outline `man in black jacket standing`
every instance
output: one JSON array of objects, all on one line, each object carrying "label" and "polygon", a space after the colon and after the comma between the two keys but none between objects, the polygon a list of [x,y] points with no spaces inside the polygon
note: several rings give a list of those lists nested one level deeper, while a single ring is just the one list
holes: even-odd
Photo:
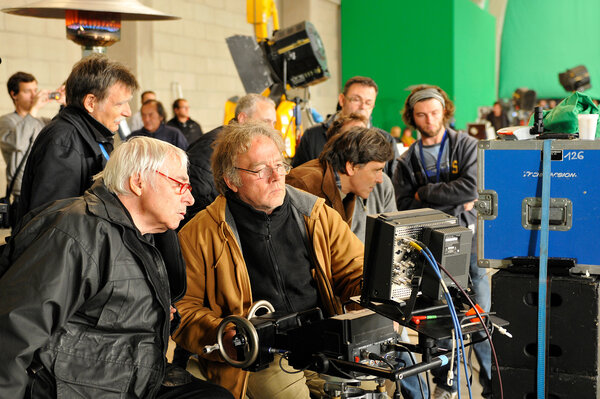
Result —
[{"label": "man in black jacket standing", "polygon": [[[190,163],[190,179],[193,189],[192,193],[196,203],[188,209],[188,213],[183,224],[187,223],[196,214],[212,203],[219,194],[214,183],[211,164],[211,157],[213,153],[213,149],[212,145],[223,128],[222,125],[205,134],[192,145],[187,150]],[[274,102],[269,98],[255,93],[251,93],[244,96],[238,101],[235,112],[235,118],[233,123],[262,122],[274,127],[276,120],[276,111]]]},{"label": "man in black jacket standing", "polygon": [[92,185],[92,177],[103,169],[113,148],[113,137],[119,126],[120,122],[131,115],[130,102],[133,92],[139,87],[136,78],[125,66],[102,55],[92,55],[76,63],[66,82],[66,106],[53,121],[41,131],[32,148],[25,167],[22,184],[18,219],[31,210],[41,205],[55,200],[82,195]]},{"label": "man in black jacket standing", "polygon": [[[187,172],[187,157],[183,151],[165,142],[142,137],[132,139],[115,150],[104,171],[94,177],[95,183],[83,196],[58,201],[28,214],[23,228],[14,235],[0,260],[0,398],[92,397],[185,398],[233,398],[225,389],[196,379],[183,370],[167,364],[165,357],[170,333],[177,325],[176,311],[172,304],[183,296],[186,288],[185,267],[174,230],[180,223],[187,207],[193,203]],[[155,237],[153,233],[168,233]]]},{"label": "man in black jacket standing", "polygon": [[[352,113],[358,113],[364,115],[370,123],[367,127],[371,127],[370,124],[371,115],[375,106],[378,91],[378,87],[375,81],[368,77],[356,76],[347,80],[344,86],[343,91],[338,97],[338,104],[341,110],[335,114],[328,117],[326,121],[312,126],[305,131],[296,149],[296,153],[292,161],[292,166],[295,167],[314,159],[318,158],[327,141],[327,132],[335,120],[342,116],[346,116]],[[391,178],[394,172],[396,163],[396,159],[399,155],[395,145],[395,140],[388,133],[383,130],[379,129],[390,143],[394,144],[394,156],[387,164],[384,171]]]},{"label": "man in black jacket standing", "polygon": [[174,117],[166,123],[167,125],[179,129],[185,137],[189,145],[190,145],[202,136],[203,132],[199,123],[191,119],[189,115],[189,105],[188,101],[182,98],[174,100],[172,107]]}]

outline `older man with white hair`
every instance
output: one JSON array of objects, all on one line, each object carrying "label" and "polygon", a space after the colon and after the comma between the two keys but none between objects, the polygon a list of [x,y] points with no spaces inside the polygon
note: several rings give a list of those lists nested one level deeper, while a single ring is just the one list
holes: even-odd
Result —
[{"label": "older man with white hair", "polygon": [[165,358],[170,331],[177,325],[176,311],[172,304],[184,295],[185,289],[185,267],[174,231],[183,218],[187,207],[193,203],[187,172],[187,155],[181,150],[160,140],[140,137],[123,144],[114,151],[104,170],[94,177],[95,183],[83,196],[56,201],[43,209],[39,208],[26,216],[21,230],[16,232],[0,258],[0,333],[2,339],[0,354],[0,398],[36,398],[59,397],[232,398],[226,389],[195,379],[184,370],[168,365]]}]

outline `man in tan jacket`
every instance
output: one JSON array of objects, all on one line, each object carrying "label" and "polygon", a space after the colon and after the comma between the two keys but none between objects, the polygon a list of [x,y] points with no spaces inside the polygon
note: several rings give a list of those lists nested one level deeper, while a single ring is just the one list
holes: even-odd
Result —
[{"label": "man in tan jacket", "polygon": [[[221,195],[186,225],[179,233],[182,250],[187,266],[187,294],[176,306],[182,315],[181,327],[174,334],[175,341],[189,351],[201,354],[204,346],[215,344],[218,324],[228,315],[240,315],[246,317],[252,302],[265,299],[272,303],[276,312],[292,313],[319,306],[327,316],[341,313],[343,302],[360,293],[364,246],[336,211],[326,206],[323,199],[285,185],[285,175],[290,171],[282,156],[284,147],[278,132],[263,124],[251,124],[224,126],[227,132],[219,136],[212,161],[215,183]],[[227,388],[239,398],[246,394],[251,398],[310,398],[304,373],[289,374],[282,372],[277,362],[261,372],[251,373],[227,365],[217,353],[200,356],[201,367],[209,379]]]}]

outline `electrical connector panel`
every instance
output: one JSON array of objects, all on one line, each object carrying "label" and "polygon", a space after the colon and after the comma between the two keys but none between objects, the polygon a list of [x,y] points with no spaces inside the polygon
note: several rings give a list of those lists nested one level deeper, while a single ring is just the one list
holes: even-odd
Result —
[{"label": "electrical connector panel", "polygon": [[423,241],[425,228],[455,227],[460,228],[456,217],[428,208],[414,210],[386,213],[368,216],[365,247],[365,262],[363,276],[363,287],[361,301],[371,301],[396,304],[402,307],[415,298],[421,284],[423,276],[423,259],[409,244],[411,240]]}]

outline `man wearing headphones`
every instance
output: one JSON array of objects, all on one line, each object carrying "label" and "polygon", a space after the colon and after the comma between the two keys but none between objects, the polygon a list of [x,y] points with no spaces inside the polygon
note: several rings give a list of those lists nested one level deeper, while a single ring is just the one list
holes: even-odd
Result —
[{"label": "man wearing headphones", "polygon": [[[461,226],[468,227],[475,233],[476,214],[474,209],[474,202],[477,198],[477,141],[468,135],[458,133],[449,127],[449,122],[454,114],[454,105],[445,92],[437,86],[419,85],[413,89],[406,100],[403,112],[403,120],[407,126],[420,131],[421,137],[400,157],[393,180],[398,210],[425,208],[433,208],[457,217]],[[484,269],[478,267],[475,249],[476,239],[474,234],[470,266],[470,274],[477,303],[487,312],[490,307],[490,286]],[[481,366],[480,377],[484,398],[491,394],[491,351],[488,341],[474,345],[476,356]],[[433,397],[447,399],[456,397],[457,383],[445,377],[449,367],[433,370],[436,387]]]}]

